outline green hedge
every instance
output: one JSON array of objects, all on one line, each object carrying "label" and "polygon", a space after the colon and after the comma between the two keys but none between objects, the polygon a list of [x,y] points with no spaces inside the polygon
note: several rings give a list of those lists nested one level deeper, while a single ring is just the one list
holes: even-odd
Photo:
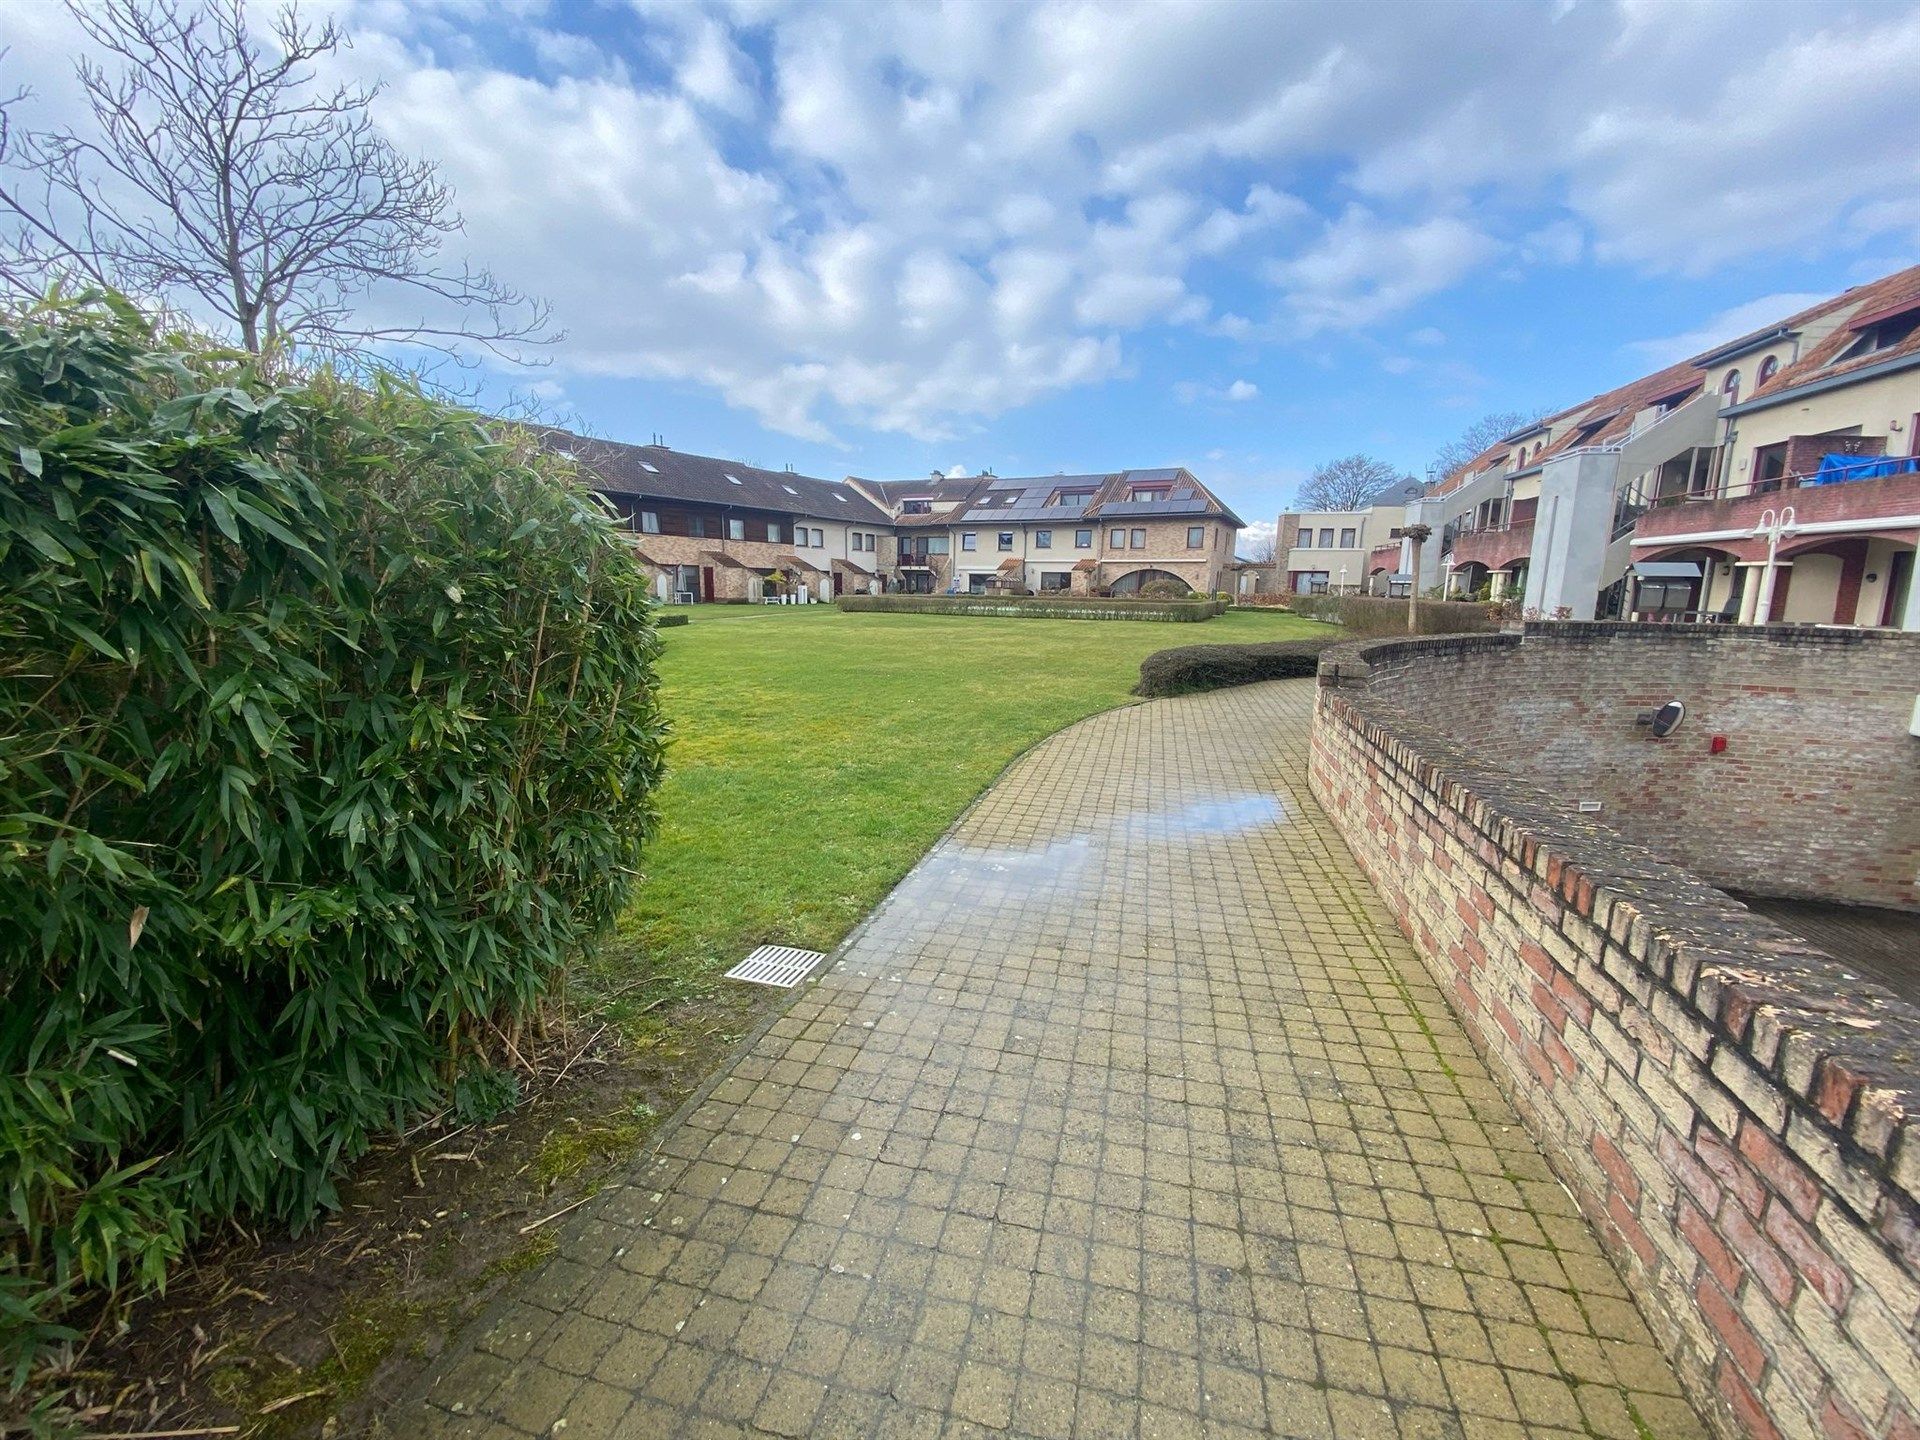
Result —
[{"label": "green hedge", "polygon": [[[1349,633],[1349,638],[1391,637],[1407,634],[1407,599],[1350,595],[1292,596],[1289,609],[1302,617],[1341,624]],[[1423,635],[1491,632],[1500,629],[1500,622],[1489,605],[1481,603],[1422,599],[1419,606],[1419,633]]]},{"label": "green hedge", "polygon": [[1139,682],[1133,693],[1153,697],[1179,695],[1271,680],[1315,675],[1320,651],[1349,637],[1334,633],[1289,641],[1175,647],[1152,654],[1141,661]]},{"label": "green hedge", "polygon": [[684,610],[669,612],[659,612],[655,614],[653,623],[658,628],[681,626],[690,623],[690,616]]},{"label": "green hedge", "polygon": [[1205,599],[1179,600],[990,596],[944,596],[893,594],[878,596],[848,596],[836,602],[843,611],[862,613],[904,613],[1096,620],[1144,620],[1194,622],[1209,620],[1226,611],[1227,602]]},{"label": "green hedge", "polygon": [[512,1101],[513,1080],[485,1064],[489,1026],[511,1027],[628,896],[663,762],[645,581],[601,506],[550,455],[388,379],[361,389],[325,375],[267,381],[242,357],[157,337],[123,302],[92,300],[0,317],[0,1361],[16,1390],[80,1301],[156,1287],[193,1237],[227,1218],[301,1226],[336,1203],[335,1176],[378,1135],[443,1104],[480,1114]]}]

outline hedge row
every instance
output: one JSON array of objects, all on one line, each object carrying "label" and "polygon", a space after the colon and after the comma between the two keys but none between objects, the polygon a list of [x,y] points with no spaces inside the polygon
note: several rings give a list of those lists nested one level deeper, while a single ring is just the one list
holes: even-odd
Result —
[{"label": "hedge row", "polygon": [[1348,637],[1331,633],[1325,636],[1277,642],[1183,646],[1157,652],[1143,659],[1135,694],[1153,697],[1187,694],[1270,680],[1311,676],[1316,673],[1320,654],[1327,646],[1345,641]]},{"label": "hedge row", "polygon": [[[1408,600],[1354,595],[1295,596],[1291,597],[1290,610],[1302,617],[1341,624],[1351,637],[1389,637],[1407,634]],[[1422,635],[1491,632],[1501,628],[1494,608],[1482,603],[1422,599],[1419,605],[1418,633]]]},{"label": "hedge row", "polygon": [[0,1388],[21,1386],[81,1301],[158,1286],[194,1236],[228,1219],[302,1226],[336,1203],[335,1177],[380,1134],[441,1106],[482,1115],[512,1102],[514,1080],[487,1064],[491,1028],[511,1029],[628,896],[663,762],[646,581],[600,505],[551,454],[389,380],[362,389],[327,375],[268,378],[246,357],[157,336],[125,302],[97,297],[0,317],[0,1366]]},{"label": "hedge row", "polygon": [[878,596],[847,596],[836,602],[843,611],[859,613],[905,613],[1092,620],[1144,620],[1194,622],[1209,620],[1225,612],[1227,602],[1215,600],[1165,600],[989,596],[946,596],[893,594]]}]

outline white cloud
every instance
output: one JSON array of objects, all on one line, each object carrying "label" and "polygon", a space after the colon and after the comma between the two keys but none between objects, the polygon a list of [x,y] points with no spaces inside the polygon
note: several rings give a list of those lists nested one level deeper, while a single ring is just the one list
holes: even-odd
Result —
[{"label": "white cloud", "polygon": [[[572,337],[555,361],[568,374],[664,378],[707,387],[776,428],[822,440],[850,427],[941,437],[1047,395],[1120,376],[1158,328],[1255,350],[1403,319],[1412,354],[1446,340],[1417,310],[1484,268],[1604,264],[1698,272],[1752,254],[1891,253],[1920,242],[1920,155],[1911,144],[1911,76],[1920,64],[1920,10],[1869,5],[1712,7],[1634,3],[1485,7],[986,0],[941,7],[879,1],[855,10],[763,0],[633,0],[629,12],[568,12],[543,0],[322,0],[355,35],[344,67],[388,83],[375,115],[397,144],[441,163],[467,219],[461,250],[553,304]],[[29,83],[53,109],[70,103],[71,22],[40,0],[0,0],[0,27],[14,44],[0,83]]]},{"label": "white cloud", "polygon": [[1213,386],[1194,381],[1179,381],[1173,387],[1176,398],[1184,404],[1201,402],[1234,404],[1247,402],[1258,398],[1260,390],[1254,382],[1241,378],[1222,386]]},{"label": "white cloud", "polygon": [[1305,253],[1269,264],[1268,277],[1283,290],[1301,328],[1310,334],[1326,330],[1354,329],[1370,325],[1452,284],[1499,250],[1498,243],[1460,218],[1444,215],[1406,225],[1385,222],[1364,207],[1350,206]]},{"label": "white cloud", "polygon": [[1764,296],[1722,311],[1690,330],[1676,335],[1633,342],[1628,348],[1653,366],[1665,366],[1691,357],[1778,321],[1827,297],[1822,292],[1782,292]]}]

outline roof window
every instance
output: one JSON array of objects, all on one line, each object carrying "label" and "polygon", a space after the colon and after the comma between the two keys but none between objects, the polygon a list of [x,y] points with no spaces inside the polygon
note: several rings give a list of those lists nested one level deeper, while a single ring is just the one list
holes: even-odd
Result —
[{"label": "roof window", "polygon": [[738,477],[730,473],[726,473],[725,477],[728,482],[736,486],[744,484]]},{"label": "roof window", "polygon": [[657,466],[643,460],[639,462],[642,468],[648,472],[656,474],[660,473]]}]

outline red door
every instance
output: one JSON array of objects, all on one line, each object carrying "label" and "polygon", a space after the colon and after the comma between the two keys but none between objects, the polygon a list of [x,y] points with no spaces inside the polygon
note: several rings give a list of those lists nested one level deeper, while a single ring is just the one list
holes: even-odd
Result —
[{"label": "red door", "polygon": [[832,578],[833,582],[833,592],[836,597],[840,596],[843,591],[844,576],[841,572],[835,571]]},{"label": "red door", "polygon": [[712,602],[716,599],[715,576],[713,567],[702,567],[702,582],[704,599],[708,602]]}]

